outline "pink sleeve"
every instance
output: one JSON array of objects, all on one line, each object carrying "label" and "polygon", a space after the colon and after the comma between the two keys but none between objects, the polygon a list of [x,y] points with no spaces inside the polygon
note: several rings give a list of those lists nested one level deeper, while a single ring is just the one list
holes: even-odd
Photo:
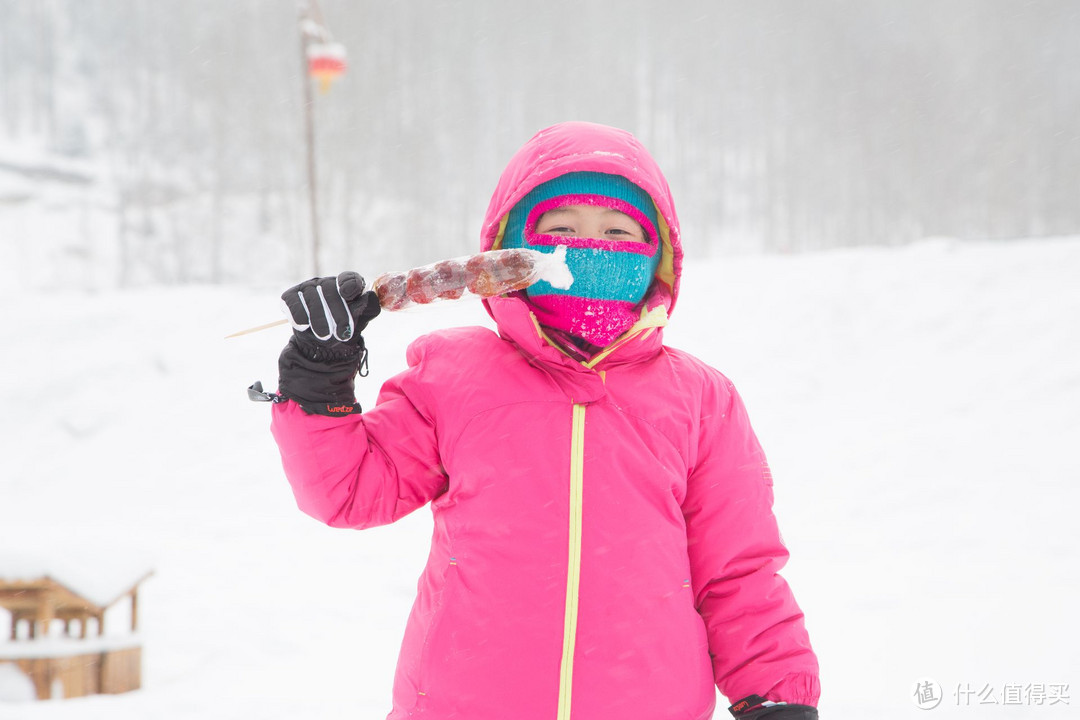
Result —
[{"label": "pink sleeve", "polygon": [[752,430],[743,403],[726,379],[706,392],[703,407],[726,408],[726,412],[709,417],[704,410],[697,461],[691,473],[683,509],[686,520],[693,589],[697,608],[705,621],[715,680],[720,691],[733,703],[754,693],[772,700],[816,706],[819,694],[818,666],[804,626],[803,615],[785,581],[778,573],[788,558],[772,510],[772,480],[764,454]]},{"label": "pink sleeve", "polygon": [[402,387],[415,384],[419,368],[413,367],[384,384],[375,408],[365,413],[342,418],[307,414],[293,401],[273,405],[271,429],[280,451],[284,468],[298,505],[303,512],[333,527],[364,528],[391,523],[427,503],[445,490],[447,479],[441,466],[432,419],[419,408]]}]

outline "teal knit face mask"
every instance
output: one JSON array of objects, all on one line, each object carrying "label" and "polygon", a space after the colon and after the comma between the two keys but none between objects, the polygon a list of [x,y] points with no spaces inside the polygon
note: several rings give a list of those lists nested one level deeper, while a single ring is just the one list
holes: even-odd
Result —
[{"label": "teal knit face mask", "polygon": [[[560,176],[537,186],[516,204],[509,214],[502,242],[504,248],[521,247],[552,253],[557,246],[567,247],[567,264],[575,280],[569,289],[562,290],[542,281],[525,290],[526,298],[541,325],[561,330],[601,347],[609,344],[629,329],[638,318],[638,307],[652,284],[661,256],[656,208],[647,193],[621,176],[591,172],[576,172]],[[537,234],[537,224],[545,214],[563,208],[597,208],[618,211],[641,227],[644,243],[617,232],[598,237],[578,237],[565,235],[574,225],[558,234]],[[615,225],[625,228],[625,218]]]}]

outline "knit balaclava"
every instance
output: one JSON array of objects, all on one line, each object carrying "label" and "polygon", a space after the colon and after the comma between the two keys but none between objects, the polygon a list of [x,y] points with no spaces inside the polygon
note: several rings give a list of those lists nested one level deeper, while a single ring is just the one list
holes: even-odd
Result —
[{"label": "knit balaclava", "polygon": [[[524,291],[526,299],[541,325],[557,329],[601,347],[608,345],[631,327],[639,316],[638,306],[649,289],[661,257],[657,212],[653,201],[645,191],[621,176],[594,172],[573,172],[554,178],[535,187],[512,208],[508,215],[501,246],[505,248],[525,248],[552,253],[559,244],[567,247],[566,261],[575,281],[569,289],[557,289],[542,280]],[[535,233],[536,223],[545,212],[569,205],[590,205],[618,210],[636,220],[645,231],[647,242],[540,235]]]}]

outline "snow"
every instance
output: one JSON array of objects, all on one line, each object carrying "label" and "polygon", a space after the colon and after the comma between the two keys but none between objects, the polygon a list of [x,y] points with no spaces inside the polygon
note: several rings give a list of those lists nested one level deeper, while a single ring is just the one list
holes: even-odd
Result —
[{"label": "snow", "polygon": [[539,257],[534,256],[536,266],[537,280],[543,280],[555,288],[564,290],[570,288],[573,283],[573,276],[566,262],[566,246],[558,245],[552,253],[539,253]]},{"label": "snow", "polygon": [[[696,261],[690,246],[683,291],[665,338],[723,370],[740,388],[773,467],[780,524],[793,557],[785,572],[799,599],[822,664],[822,718],[925,718],[911,698],[917,678],[933,678],[945,695],[932,717],[1067,718],[1080,701],[1075,602],[1080,585],[1077,523],[1080,417],[1080,237],[998,243],[925,242],[910,247]],[[7,410],[0,419],[0,550],[60,560],[75,546],[110,548],[94,556],[102,575],[151,557],[155,573],[140,589],[140,624],[144,645],[144,688],[135,693],[42,703],[0,701],[0,720],[379,718],[386,715],[398,646],[432,528],[425,509],[392,526],[360,532],[327,529],[296,511],[268,430],[268,406],[248,402],[244,389],[258,378],[272,388],[286,327],[225,341],[228,333],[274,318],[277,292],[212,286],[50,294],[6,284],[3,374],[0,383]],[[358,381],[360,402],[372,406],[380,382],[403,367],[406,342],[434,326],[491,323],[479,302],[459,300],[382,316],[367,330],[371,376]],[[1071,684],[1064,701],[1003,706],[1006,688],[1013,685]],[[999,704],[979,706],[980,696],[954,692],[991,686]],[[18,681],[4,675],[0,697],[19,696]]]},{"label": "snow", "polygon": [[5,706],[1,703],[33,701],[36,696],[32,681],[12,664],[0,664],[0,709]]},{"label": "snow", "polygon": [[[151,561],[144,558],[141,562],[135,559],[130,548],[99,548],[90,554],[84,544],[75,549],[68,548],[63,556],[39,557],[25,551],[13,552],[0,552],[0,580],[11,581],[34,581],[48,576],[82,597],[103,608],[113,604],[133,588],[152,571]],[[118,554],[118,558],[98,567],[98,559],[105,555],[114,552]]]},{"label": "snow", "polygon": [[142,642],[141,636],[137,634],[128,634],[123,636],[91,636],[84,640],[76,638],[51,637],[31,642],[10,642],[0,643],[0,661],[9,659],[16,660],[39,658],[51,658],[70,657],[108,652],[141,646]]}]

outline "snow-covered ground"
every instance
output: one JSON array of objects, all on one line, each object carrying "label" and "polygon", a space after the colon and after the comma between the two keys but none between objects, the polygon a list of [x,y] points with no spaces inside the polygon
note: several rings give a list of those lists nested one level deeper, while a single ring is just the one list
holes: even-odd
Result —
[{"label": "snow-covered ground", "polygon": [[[773,466],[779,519],[793,558],[785,572],[801,603],[823,667],[822,718],[926,718],[911,698],[920,677],[937,681],[945,698],[928,717],[1057,719],[1080,713],[1080,625],[1077,621],[1080,471],[1080,238],[1002,243],[925,242],[910,247],[691,262],[666,341],[690,350],[728,374],[740,388]],[[227,341],[224,334],[277,318],[276,292],[204,286],[77,295],[13,290],[9,283],[0,299],[4,312],[0,429],[0,554],[58,558],[73,552],[110,574],[149,562],[156,571],[139,596],[144,645],[144,689],[130,694],[38,703],[0,702],[0,719],[57,720],[380,718],[387,713],[397,647],[429,540],[430,516],[424,509],[396,525],[360,533],[327,529],[296,511],[268,431],[268,406],[249,403],[243,389],[256,378],[274,386],[277,351],[288,335],[282,328]],[[479,303],[457,302],[382,317],[368,330],[372,376],[359,382],[360,401],[372,405],[380,381],[403,367],[406,342],[431,327],[489,322]],[[0,649],[8,642],[0,617]]]}]

